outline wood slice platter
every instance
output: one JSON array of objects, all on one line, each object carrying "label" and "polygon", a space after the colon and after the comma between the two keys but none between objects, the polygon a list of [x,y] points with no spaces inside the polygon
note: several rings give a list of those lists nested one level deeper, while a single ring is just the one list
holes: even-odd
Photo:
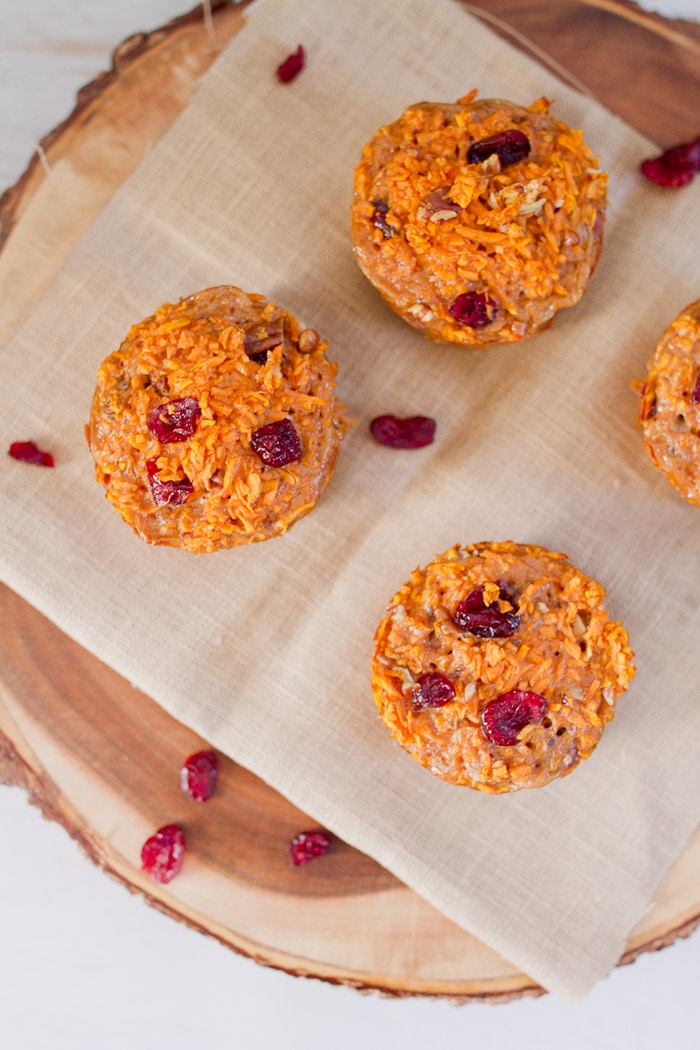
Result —
[{"label": "wood slice platter", "polygon": [[[372,860],[341,842],[321,862],[296,869],[288,861],[287,846],[293,834],[314,826],[314,822],[253,775],[224,758],[215,799],[195,811],[179,788],[179,768],[185,756],[207,744],[67,637],[8,588],[2,587],[0,649],[0,782],[22,785],[46,816],[61,823],[94,862],[163,911],[265,965],[388,995],[502,1001],[544,990],[474,937],[456,927]],[[113,68],[80,91],[74,112],[43,141],[23,177],[0,198],[0,345],[29,310],[71,249],[159,135],[173,122],[216,55],[244,24],[243,4],[214,3],[211,18],[203,18],[202,6],[152,33],[134,35],[115,51]],[[622,0],[483,0],[464,6],[521,49],[591,95],[664,148],[700,133],[700,24],[664,20]],[[621,964],[687,935],[700,923],[700,836],[698,832],[659,888],[647,916],[632,930]],[[157,826],[181,822],[188,839],[187,866],[167,888],[151,883],[139,870],[139,846]]]}]

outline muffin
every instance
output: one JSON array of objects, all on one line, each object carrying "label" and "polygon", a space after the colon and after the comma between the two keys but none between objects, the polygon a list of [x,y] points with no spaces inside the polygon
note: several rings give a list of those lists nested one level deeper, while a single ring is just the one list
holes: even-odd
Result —
[{"label": "muffin", "polygon": [[495,794],[539,787],[572,772],[596,747],[605,726],[614,716],[616,700],[636,673],[627,634],[621,623],[610,620],[603,606],[604,588],[573,567],[564,555],[537,546],[490,542],[452,548],[416,571],[394,597],[376,631],[372,673],[373,693],[382,719],[395,740],[418,762],[447,782]]},{"label": "muffin", "polygon": [[684,309],[661,337],[649,361],[647,378],[639,385],[640,391],[639,420],[643,430],[644,444],[654,464],[685,499],[700,506],[700,299]]},{"label": "muffin", "polygon": [[327,344],[314,329],[301,329],[294,317],[261,295],[247,294],[232,285],[207,289],[160,308],[152,316],[133,326],[118,350],[109,355],[100,366],[86,436],[95,461],[96,477],[125,521],[145,542],[197,552],[210,552],[277,537],[314,507],[332,475],[347,422],[344,409],[335,396],[336,365],[326,359]]},{"label": "muffin", "polygon": [[388,303],[405,320],[433,340],[476,347],[514,342],[533,336],[549,325],[559,310],[580,300],[597,263],[602,245],[607,179],[579,132],[554,118],[549,111],[551,103],[543,98],[527,108],[497,99],[478,100],[474,91],[454,104],[422,103],[411,106],[393,123],[378,130],[366,146],[355,172],[351,227],[355,256],[363,272]]}]

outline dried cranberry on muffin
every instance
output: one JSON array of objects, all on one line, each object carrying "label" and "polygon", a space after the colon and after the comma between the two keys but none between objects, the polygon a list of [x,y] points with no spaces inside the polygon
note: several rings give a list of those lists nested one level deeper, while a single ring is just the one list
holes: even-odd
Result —
[{"label": "dried cranberry on muffin", "polygon": [[578,303],[597,264],[602,245],[607,180],[581,134],[550,115],[550,102],[542,98],[527,108],[499,99],[478,100],[474,91],[454,104],[422,103],[411,106],[393,123],[378,130],[367,145],[355,170],[351,225],[355,257],[363,272],[388,303],[405,320],[433,340],[473,346],[508,343],[528,338],[549,326],[558,310]]},{"label": "dried cranberry on muffin", "polygon": [[565,556],[538,546],[501,542],[454,547],[413,572],[407,583],[396,593],[376,631],[372,673],[373,692],[381,717],[394,739],[416,760],[444,781],[495,794],[538,787],[571,773],[595,748],[614,713],[616,700],[635,676],[634,657],[623,624],[610,620],[603,606],[604,588],[574,567]]},{"label": "dried cranberry on muffin", "polygon": [[152,316],[133,326],[118,350],[109,355],[100,366],[86,436],[95,461],[96,477],[123,518],[147,543],[177,547],[193,552],[210,552],[279,536],[314,507],[333,473],[347,420],[335,393],[336,365],[326,358],[327,344],[314,329],[301,329],[294,317],[261,295],[247,294],[232,285],[207,289],[160,308]]},{"label": "dried cranberry on muffin", "polygon": [[640,385],[639,419],[643,430],[644,444],[654,464],[686,500],[700,507],[700,299],[684,309],[661,337],[649,361],[646,379]]}]

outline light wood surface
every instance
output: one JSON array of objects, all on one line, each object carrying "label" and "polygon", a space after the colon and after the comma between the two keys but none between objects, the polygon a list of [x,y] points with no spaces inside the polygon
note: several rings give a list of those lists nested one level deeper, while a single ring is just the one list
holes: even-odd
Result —
[{"label": "light wood surface", "polygon": [[[164,911],[266,965],[387,994],[504,1001],[516,996],[541,994],[542,989],[483,944],[448,921],[369,858],[340,842],[321,863],[295,869],[287,861],[286,846],[293,834],[315,823],[251,774],[224,758],[215,801],[196,808],[181,795],[177,774],[184,756],[206,744],[74,643],[13,592],[0,587],[0,782],[23,785],[34,803],[78,840],[93,861]],[[0,346],[31,307],[64,258],[153,142],[176,118],[214,56],[244,24],[240,6],[214,5],[213,32],[198,10],[152,34],[132,37],[115,52],[113,69],[82,90],[73,114],[48,137],[20,181],[0,198]],[[700,27],[694,23],[666,21],[622,0],[509,0],[484,0],[464,7],[482,16],[503,36],[591,94],[663,147],[698,135],[700,108]],[[648,914],[632,931],[622,963],[690,933],[700,922],[700,833],[696,836],[661,885]],[[186,829],[189,860],[181,875],[167,887],[157,887],[139,872],[139,846],[166,814]]]}]

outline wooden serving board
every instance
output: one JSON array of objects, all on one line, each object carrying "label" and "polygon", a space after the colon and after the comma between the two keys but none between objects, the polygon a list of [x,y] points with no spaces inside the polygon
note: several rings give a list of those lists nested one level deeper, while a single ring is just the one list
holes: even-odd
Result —
[{"label": "wooden serving board", "polygon": [[[498,1002],[544,990],[468,933],[460,930],[368,857],[340,842],[322,861],[295,870],[287,860],[286,847],[294,833],[314,826],[313,821],[250,773],[224,758],[215,799],[195,811],[179,790],[178,771],[185,756],[206,744],[128,683],[74,643],[13,592],[0,587],[0,782],[22,785],[46,816],[61,823],[95,863],[160,909],[268,966],[395,996],[415,995]],[[241,5],[215,4],[211,21],[203,19],[201,7],[152,33],[134,35],[115,51],[113,68],[81,91],[73,114],[41,142],[40,151],[17,184],[0,197],[0,343],[6,339],[57,271],[58,266],[153,142],[176,118],[214,57],[243,25]],[[700,132],[700,25],[663,20],[624,0],[483,0],[465,7],[484,18],[506,38],[595,97],[663,147],[694,137]],[[631,933],[622,964],[691,932],[700,922],[700,832],[665,878],[647,915]],[[188,836],[187,867],[167,888],[152,884],[139,870],[139,846],[159,824],[181,822]]]}]

